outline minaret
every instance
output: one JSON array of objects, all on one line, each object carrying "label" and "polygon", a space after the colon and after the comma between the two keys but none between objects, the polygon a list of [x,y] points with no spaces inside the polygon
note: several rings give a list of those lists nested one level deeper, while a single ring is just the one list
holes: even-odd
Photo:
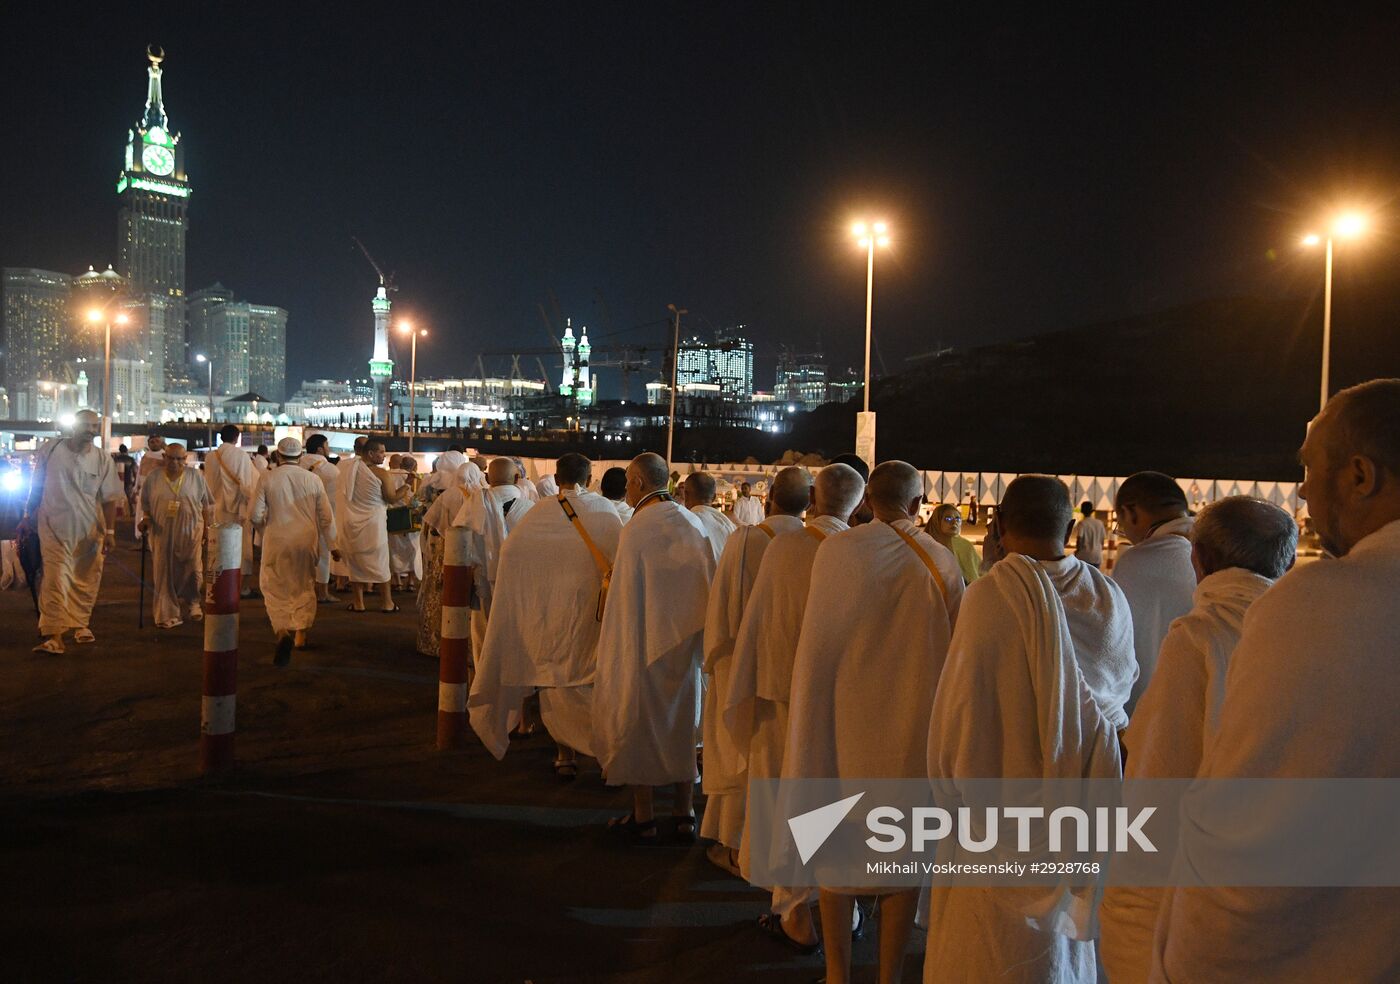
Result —
[{"label": "minaret", "polygon": [[389,329],[389,315],[391,306],[386,287],[381,283],[372,302],[375,332],[373,356],[369,363],[370,374],[374,385],[375,403],[373,414],[374,423],[388,425],[390,418],[390,386],[394,364],[389,355],[388,335]]},{"label": "minaret", "polygon": [[589,365],[591,346],[588,339],[586,325],[582,330],[581,338],[577,346],[578,366],[578,381],[576,391],[580,405],[589,406],[593,404],[593,393]]},{"label": "minaret", "polygon": [[562,378],[559,391],[561,396],[572,396],[575,390],[576,368],[576,362],[575,353],[576,341],[572,330],[571,319],[566,319],[566,330],[561,342],[564,363]]}]

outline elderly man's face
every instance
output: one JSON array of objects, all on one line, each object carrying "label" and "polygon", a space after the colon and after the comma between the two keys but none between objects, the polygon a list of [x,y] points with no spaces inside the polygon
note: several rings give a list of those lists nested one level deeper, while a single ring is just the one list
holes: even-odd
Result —
[{"label": "elderly man's face", "polygon": [[368,446],[365,456],[366,460],[374,466],[378,466],[384,462],[386,456],[386,452],[382,445],[374,444]]},{"label": "elderly man's face", "polygon": [[84,439],[91,441],[101,433],[100,420],[97,414],[90,412],[84,412],[76,416],[73,427],[73,434],[75,438]]},{"label": "elderly man's face", "polygon": [[1305,473],[1304,480],[1299,490],[1300,496],[1306,500],[1312,527],[1317,533],[1324,549],[1336,556],[1342,556],[1348,550],[1341,529],[1342,505],[1337,472],[1329,458],[1327,446],[1332,425],[1324,413],[1314,420],[1299,454]]},{"label": "elderly man's face", "polygon": [[186,464],[187,453],[185,448],[179,445],[174,445],[165,449],[164,454],[165,472],[174,478],[182,474]]}]

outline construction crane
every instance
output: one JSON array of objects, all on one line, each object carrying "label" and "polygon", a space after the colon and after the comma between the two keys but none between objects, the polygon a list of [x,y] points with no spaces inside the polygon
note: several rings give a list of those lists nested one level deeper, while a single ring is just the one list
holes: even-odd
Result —
[{"label": "construction crane", "polygon": [[351,235],[352,240],[376,272],[379,278],[379,285],[389,292],[394,292],[398,289],[394,283],[395,272],[391,272],[386,276],[383,270],[358,237]]}]

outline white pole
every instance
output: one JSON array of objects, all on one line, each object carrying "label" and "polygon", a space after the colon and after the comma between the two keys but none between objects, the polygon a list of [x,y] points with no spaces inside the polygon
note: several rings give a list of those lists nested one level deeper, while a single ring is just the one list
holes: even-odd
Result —
[{"label": "white pole", "polygon": [[1331,312],[1333,256],[1333,239],[1329,236],[1326,243],[1325,279],[1324,298],[1324,317],[1321,368],[1321,390],[1320,409],[1325,409],[1329,395]]},{"label": "white pole", "polygon": [[870,411],[870,374],[871,352],[873,285],[873,260],[875,244],[875,236],[873,231],[868,241],[867,294],[865,332],[864,412]]},{"label": "white pole", "polygon": [[415,400],[416,372],[416,343],[417,333],[415,329],[411,337],[411,365],[410,388],[410,412],[408,446],[409,453],[412,454],[414,445],[414,432],[416,428],[416,404]]}]

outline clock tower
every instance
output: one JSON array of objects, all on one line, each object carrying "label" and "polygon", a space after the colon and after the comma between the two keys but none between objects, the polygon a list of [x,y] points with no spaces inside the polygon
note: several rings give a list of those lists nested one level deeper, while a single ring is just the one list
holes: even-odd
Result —
[{"label": "clock tower", "polygon": [[148,94],[142,118],[127,135],[124,168],[116,184],[120,203],[119,217],[118,272],[127,279],[133,296],[150,295],[169,310],[171,317],[167,318],[165,364],[183,365],[186,260],[187,206],[191,191],[185,172],[184,151],[179,132],[172,132],[163,104],[161,63],[166,55],[159,46],[148,46]]}]

